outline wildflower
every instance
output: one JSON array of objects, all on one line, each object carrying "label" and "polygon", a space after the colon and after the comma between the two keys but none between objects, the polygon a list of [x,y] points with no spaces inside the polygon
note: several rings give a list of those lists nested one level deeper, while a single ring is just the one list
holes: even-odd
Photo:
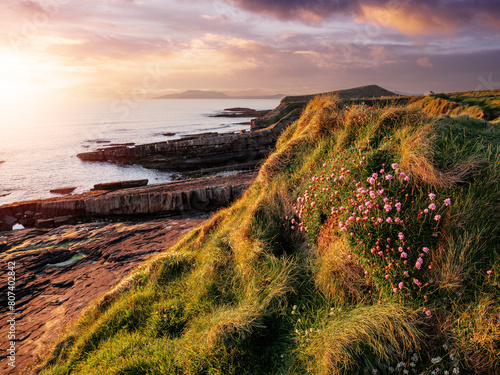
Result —
[{"label": "wildflower", "polygon": [[400,282],[398,285],[399,289],[403,289],[404,285],[403,282]]},{"label": "wildflower", "polygon": [[401,255],[402,258],[406,259],[407,257],[407,253],[406,252],[402,252]]},{"label": "wildflower", "polygon": [[444,204],[448,206],[451,205],[451,201],[449,198],[444,200]]},{"label": "wildflower", "polygon": [[491,270],[489,270],[486,272],[488,276],[489,275],[490,275],[494,272]]},{"label": "wildflower", "polygon": [[398,175],[402,178],[405,178],[407,175],[404,173],[402,172]]},{"label": "wildflower", "polygon": [[372,199],[375,199],[376,197],[376,195],[374,191],[370,191],[369,194]]},{"label": "wildflower", "polygon": [[459,374],[459,372],[460,372],[458,367],[454,367],[452,371],[454,375],[455,374]]},{"label": "wildflower", "polygon": [[384,221],[382,218],[378,218],[377,220],[380,224],[381,223]]},{"label": "wildflower", "polygon": [[419,257],[416,262],[415,267],[418,269],[420,269],[423,262],[423,259],[420,257]]},{"label": "wildflower", "polygon": [[393,221],[391,217],[388,217],[386,220],[387,223],[392,223]]},{"label": "wildflower", "polygon": [[431,316],[432,314],[430,310],[426,310],[425,313],[427,316]]},{"label": "wildflower", "polygon": [[436,364],[440,362],[441,361],[441,357],[437,356],[439,357],[431,358],[431,360],[432,364]]},{"label": "wildflower", "polygon": [[398,289],[397,288],[393,288],[393,292],[396,293],[398,292]]},{"label": "wildflower", "polygon": [[342,227],[341,230],[341,231],[346,232],[347,230],[347,228],[346,227]]},{"label": "wildflower", "polygon": [[366,271],[363,273],[367,276],[369,273],[370,272]]},{"label": "wildflower", "polygon": [[428,195],[431,201],[432,200],[434,199],[436,195],[432,193],[429,193]]},{"label": "wildflower", "polygon": [[409,276],[409,272],[408,271],[404,271],[403,274],[404,276],[408,277]]},{"label": "wildflower", "polygon": [[423,213],[424,212],[426,214],[430,211],[428,209],[424,209]]},{"label": "wildflower", "polygon": [[397,169],[399,167],[397,163],[395,163],[391,164],[391,165],[393,169]]},{"label": "wildflower", "polygon": [[295,228],[295,226],[292,225],[291,228],[293,231]]},{"label": "wildflower", "polygon": [[315,202],[311,202],[311,207],[314,207],[316,203]]},{"label": "wildflower", "polygon": [[404,179],[406,181],[410,181],[410,177],[409,176],[405,176]]},{"label": "wildflower", "polygon": [[394,177],[390,174],[387,174],[385,177],[386,180],[390,180]]},{"label": "wildflower", "polygon": [[371,177],[367,179],[367,182],[372,185],[375,184],[376,181],[375,178]]},{"label": "wildflower", "polygon": [[379,251],[378,254],[378,255],[383,256],[384,255],[383,251]]},{"label": "wildflower", "polygon": [[387,279],[388,280],[390,276],[389,275],[385,275],[385,279]]},{"label": "wildflower", "polygon": [[422,250],[425,254],[426,253],[429,251],[429,248],[425,247],[423,247]]},{"label": "wildflower", "polygon": [[388,213],[392,208],[393,207],[389,204],[386,204],[385,203],[384,208]]},{"label": "wildflower", "polygon": [[421,286],[422,286],[421,282],[417,279],[414,279],[414,283],[420,287]]},{"label": "wildflower", "polygon": [[433,203],[432,203],[427,207],[431,210],[435,210],[436,209],[436,205]]},{"label": "wildflower", "polygon": [[404,240],[404,235],[401,231],[399,234],[398,232],[398,237],[400,240]]},{"label": "wildflower", "polygon": [[434,220],[439,221],[441,219],[441,215],[435,215],[434,218]]},{"label": "wildflower", "polygon": [[400,202],[397,202],[395,205],[396,208],[399,213],[401,210],[401,206],[402,206]]}]

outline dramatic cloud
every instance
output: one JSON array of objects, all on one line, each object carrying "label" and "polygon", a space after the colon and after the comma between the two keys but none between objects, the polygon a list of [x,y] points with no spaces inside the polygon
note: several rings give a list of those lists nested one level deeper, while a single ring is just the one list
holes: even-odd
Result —
[{"label": "dramatic cloud", "polygon": [[361,22],[371,22],[386,27],[394,28],[406,34],[431,34],[436,32],[447,33],[472,25],[500,28],[500,2],[484,0],[466,0],[460,1],[446,0],[430,1],[432,0],[415,1],[389,0],[272,0],[224,0],[247,11],[277,18],[286,21],[299,21],[318,25],[336,16],[341,17],[350,16]]}]

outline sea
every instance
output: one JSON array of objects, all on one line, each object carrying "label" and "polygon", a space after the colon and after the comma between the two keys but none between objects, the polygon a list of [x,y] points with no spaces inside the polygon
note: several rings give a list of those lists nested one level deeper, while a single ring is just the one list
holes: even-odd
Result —
[{"label": "sea", "polygon": [[[249,118],[234,118],[212,117],[227,108],[244,107],[258,110],[273,109],[280,103],[278,99],[154,99],[138,101],[94,100],[75,100],[59,102],[27,104],[22,106],[0,106],[0,205],[16,202],[60,196],[49,192],[53,188],[76,187],[74,194],[88,191],[97,183],[127,180],[148,179],[150,184],[171,181],[175,173],[146,169],[137,165],[124,166],[109,163],[85,162],[76,157],[78,153],[89,151],[115,144],[135,143],[140,144],[159,142],[180,138],[184,135],[208,132],[230,133],[250,129]],[[176,133],[166,137],[165,133]]]}]

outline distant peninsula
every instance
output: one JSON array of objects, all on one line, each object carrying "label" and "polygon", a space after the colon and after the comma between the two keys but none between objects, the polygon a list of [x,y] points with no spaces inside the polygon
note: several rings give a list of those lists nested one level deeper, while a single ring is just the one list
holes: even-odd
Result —
[{"label": "distant peninsula", "polygon": [[189,90],[184,92],[176,94],[169,94],[158,97],[152,99],[279,99],[279,100],[283,99],[286,95],[281,94],[269,95],[263,95],[253,96],[249,95],[245,96],[230,96],[222,92],[213,91],[193,90]]}]

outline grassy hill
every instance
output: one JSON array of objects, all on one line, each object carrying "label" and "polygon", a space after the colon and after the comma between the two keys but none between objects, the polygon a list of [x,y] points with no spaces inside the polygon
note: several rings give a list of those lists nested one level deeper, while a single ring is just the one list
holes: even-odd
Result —
[{"label": "grassy hill", "polygon": [[[497,118],[489,122],[458,113],[442,116],[443,110],[417,104],[418,100],[438,100],[429,96],[398,103],[383,100],[363,104],[327,94],[313,98],[296,121],[281,136],[274,151],[262,167],[256,181],[241,199],[139,269],[89,309],[50,352],[40,369],[43,374],[385,374],[497,373],[500,366],[499,220],[500,212],[500,131]],[[490,114],[499,110],[497,92],[496,98],[474,104]]]}]

